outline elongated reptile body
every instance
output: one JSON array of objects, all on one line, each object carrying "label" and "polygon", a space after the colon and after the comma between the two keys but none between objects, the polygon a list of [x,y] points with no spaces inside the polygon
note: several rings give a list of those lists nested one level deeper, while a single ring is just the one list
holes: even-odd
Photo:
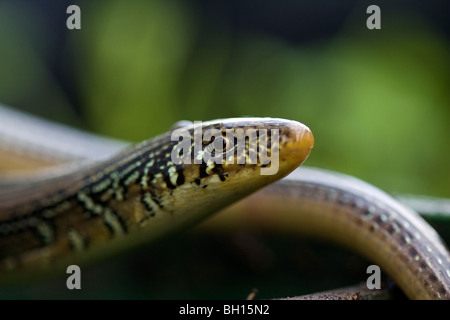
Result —
[{"label": "elongated reptile body", "polygon": [[[142,242],[150,240],[195,223],[207,215],[288,174],[304,161],[309,154],[313,144],[313,137],[309,129],[298,122],[280,119],[240,118],[208,122],[186,129],[193,142],[190,146],[190,163],[175,164],[172,155],[174,148],[179,145],[179,140],[172,141],[172,131],[132,147],[105,161],[91,165],[85,165],[51,177],[24,181],[19,184],[2,189],[0,193],[0,275],[43,269],[84,259],[101,256],[112,250],[127,248]],[[274,175],[260,175],[264,162],[249,163],[244,156],[242,164],[218,164],[201,161],[198,165],[192,160],[201,158],[203,148],[211,143],[204,142],[196,152],[194,133],[197,128],[202,132],[216,128],[224,137],[228,129],[278,130],[279,134],[277,139],[268,138],[268,146],[279,151],[279,169]],[[261,150],[251,150],[249,143],[243,151],[259,154]]]},{"label": "elongated reptile body", "polygon": [[419,299],[450,299],[450,258],[447,248],[433,228],[428,225],[419,215],[384,192],[373,186],[353,177],[321,169],[302,166],[285,178],[243,199],[206,222],[201,228],[214,229],[257,228],[272,232],[303,234],[313,237],[321,238],[342,244],[358,252],[378,265],[390,275],[410,298]]},{"label": "elongated reptile body", "polygon": [[[378,189],[356,178],[316,168],[308,168],[302,166],[287,177],[263,189],[227,208],[221,213],[199,227],[208,230],[227,229],[233,230],[247,226],[256,227],[272,231],[304,233],[312,236],[326,238],[352,248],[381,266],[400,286],[411,299],[450,299],[450,260],[448,251],[436,232],[421,218],[413,211]],[[39,144],[43,139],[36,139],[38,144],[28,150],[27,146],[32,144],[22,137],[23,143],[19,153],[27,153],[28,162],[38,166],[45,162],[52,163],[53,157],[47,157],[47,152],[39,152],[40,149],[54,148],[57,155],[55,163],[84,160],[90,163],[111,157],[124,147],[127,143],[111,140],[105,144],[94,136],[84,136],[71,129],[63,128],[65,134],[78,140],[74,153],[61,152],[56,139],[54,144],[40,148]],[[239,173],[235,175],[236,181],[229,189],[219,183],[212,193],[198,194],[207,183],[202,179],[200,184],[194,179],[189,186],[193,189],[184,189],[176,198],[180,203],[172,206],[180,205],[188,199],[197,201],[197,205],[209,206],[217,193],[233,189],[239,196],[225,197],[224,203],[216,207],[232,203],[236,199],[242,197],[241,192],[247,194],[269,182],[259,182],[249,190],[246,182],[254,177]],[[4,179],[0,186],[0,198],[11,203],[7,209],[10,220],[24,213],[12,214],[20,201],[13,195],[22,188],[26,179]],[[64,172],[73,172],[68,174],[72,182],[74,173],[81,167],[76,161],[74,165],[61,166],[58,172],[52,167],[28,181],[45,181],[53,175],[58,183],[65,180]],[[75,234],[67,238],[69,242],[76,243],[83,249],[86,245],[83,237],[79,237]],[[170,225],[151,232],[163,234],[179,223],[174,217]],[[25,122],[40,128],[43,123],[37,124],[33,118],[25,118]],[[105,247],[111,246],[111,234],[104,239]],[[96,228],[100,229],[109,229],[101,219]],[[84,205],[89,204],[89,197],[82,197]],[[185,215],[187,220],[199,220],[195,217]],[[123,231],[123,226],[116,224],[117,231]],[[101,180],[96,186],[100,189],[105,180]],[[168,196],[157,192],[158,197],[162,199]],[[9,141],[14,140],[10,130],[8,137]],[[70,230],[71,222],[67,222],[66,230]],[[82,142],[87,139],[91,142],[90,146]],[[2,218],[1,209],[4,204],[0,204],[0,221]],[[35,215],[34,210],[29,216],[32,219]],[[66,190],[66,185],[62,184],[61,190]],[[134,174],[129,171],[128,180]],[[191,210],[200,210],[192,205]],[[118,205],[112,200],[113,208]],[[71,182],[70,187],[77,189]],[[41,232],[47,228],[41,226]],[[112,232],[103,230],[103,234]],[[7,200],[10,193],[12,200]],[[134,232],[131,228],[126,233]],[[42,195],[40,190],[35,194]],[[107,160],[113,163],[117,160]],[[129,156],[134,152],[129,151]]]}]

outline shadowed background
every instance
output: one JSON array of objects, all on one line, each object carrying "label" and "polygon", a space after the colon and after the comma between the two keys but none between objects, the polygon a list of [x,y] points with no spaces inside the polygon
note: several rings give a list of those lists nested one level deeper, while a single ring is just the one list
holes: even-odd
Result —
[{"label": "shadowed background", "polygon": [[[165,131],[177,120],[206,120],[223,117],[254,116],[284,117],[300,121],[312,128],[316,143],[307,164],[351,174],[388,191],[450,197],[449,135],[450,105],[450,66],[448,4],[444,1],[376,1],[270,1],[166,0],[40,1],[0,1],[0,102],[10,106],[91,131],[118,138],[140,141]],[[191,251],[176,238],[171,246],[149,249],[162,261],[178,255],[175,261],[142,267],[142,260],[129,267],[140,280],[151,270],[160,270],[152,281],[153,289],[143,283],[126,289],[130,282],[126,276],[121,287],[117,278],[122,266],[108,266],[115,270],[116,283],[102,286],[93,296],[85,289],[86,297],[145,297],[178,298],[189,297],[242,298],[253,288],[245,280],[262,287],[268,277],[280,276],[265,297],[281,296],[317,290],[294,282],[279,266],[288,264],[294,273],[318,274],[315,283],[328,269],[321,270],[314,256],[304,265],[311,247],[301,242],[302,250],[283,240],[268,243],[247,235],[238,235],[230,239],[203,240],[193,237]],[[366,7],[375,3],[381,7],[382,30],[366,29]],[[81,7],[81,30],[68,30],[66,9],[72,3]],[[233,262],[221,267],[221,259],[214,265],[214,251],[221,242]],[[234,274],[234,287],[223,293],[211,279],[227,279],[225,274]],[[13,296],[32,298],[43,294],[30,289],[17,291]],[[58,284],[44,286],[49,297],[54,297]],[[235,247],[243,251],[244,261],[233,258]],[[330,276],[321,289],[332,289],[334,278]],[[327,257],[334,255],[335,248],[324,247]],[[188,265],[195,260],[201,260],[203,268]],[[93,279],[105,273],[93,270]],[[232,269],[241,263],[245,272]],[[195,284],[182,282],[187,275]],[[260,257],[254,261],[247,261],[252,254]],[[79,294],[62,290],[68,297]],[[168,278],[178,280],[167,286]],[[300,253],[303,258],[291,258]]]}]

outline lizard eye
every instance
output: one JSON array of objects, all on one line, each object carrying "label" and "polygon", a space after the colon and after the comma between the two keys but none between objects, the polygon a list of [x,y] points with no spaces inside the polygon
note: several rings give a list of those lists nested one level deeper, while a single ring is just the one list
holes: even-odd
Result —
[{"label": "lizard eye", "polygon": [[206,146],[204,150],[209,153],[213,156],[217,156],[221,154],[225,154],[229,151],[233,149],[233,146],[228,137],[222,136],[218,136],[220,137],[215,138],[210,144]]},{"label": "lizard eye", "polygon": [[228,138],[223,136],[217,138],[213,141],[214,147],[217,152],[225,152],[229,149],[230,145],[230,142]]}]

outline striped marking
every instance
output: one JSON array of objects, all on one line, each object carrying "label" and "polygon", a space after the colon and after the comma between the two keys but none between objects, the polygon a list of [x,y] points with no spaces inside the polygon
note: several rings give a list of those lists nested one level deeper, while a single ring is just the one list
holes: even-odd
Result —
[{"label": "striped marking", "polygon": [[142,197],[141,199],[148,211],[148,212],[145,213],[150,217],[153,217],[160,208],[160,204],[153,199],[156,197],[149,192],[145,192]]},{"label": "striped marking", "polygon": [[134,171],[131,175],[127,177],[128,178],[124,181],[124,185],[128,186],[129,185],[136,182],[136,179],[137,181],[139,177],[139,173],[138,171]]},{"label": "striped marking", "polygon": [[76,229],[72,228],[70,228],[67,233],[67,236],[70,244],[74,251],[80,252],[84,250],[85,249],[87,244],[84,238]]},{"label": "striped marking", "polygon": [[101,205],[95,203],[93,199],[84,192],[80,191],[79,193],[78,191],[77,197],[78,201],[82,204],[85,210],[96,215],[100,215],[102,213],[103,209]]},{"label": "striped marking", "polygon": [[113,181],[113,182],[111,187],[116,200],[121,201],[123,201],[124,197],[123,194],[124,190],[120,185],[119,187],[120,178],[120,174],[116,171],[111,174],[111,177]]},{"label": "striped marking", "polygon": [[133,163],[128,167],[122,170],[120,175],[121,175],[122,178],[132,171],[136,169],[136,168],[141,166],[143,164],[139,161],[137,161]]},{"label": "striped marking", "polygon": [[48,223],[44,221],[38,221],[36,225],[36,230],[38,234],[38,235],[42,240],[44,244],[44,245],[48,245],[54,241],[55,233],[53,227]]},{"label": "striped marking", "polygon": [[104,220],[104,224],[106,225],[113,235],[121,235],[127,233],[127,227],[124,222],[118,214],[112,210],[108,208],[105,208],[103,216]]},{"label": "striped marking", "polygon": [[141,187],[145,190],[148,189],[148,185],[149,177],[147,174],[144,174],[141,179],[140,182]]},{"label": "striped marking", "polygon": [[211,175],[212,174],[212,170],[215,168],[216,164],[212,160],[208,160],[207,164],[206,162],[206,167],[205,171],[207,175]]},{"label": "striped marking", "polygon": [[170,181],[173,186],[177,186],[178,185],[177,180],[178,182],[178,174],[177,170],[175,166],[171,166],[168,170],[169,178]]},{"label": "striped marking", "polygon": [[105,190],[111,185],[112,181],[112,180],[108,178],[103,180],[91,187],[91,191],[94,193],[99,193]]},{"label": "striped marking", "polygon": [[79,192],[77,195],[78,200],[83,204],[84,208],[87,212],[91,213],[97,216],[103,216],[103,220],[106,227],[111,231],[112,235],[121,234],[127,233],[127,229],[128,229],[126,224],[118,213],[109,208],[105,208],[99,204],[95,203],[93,199],[84,192]]}]

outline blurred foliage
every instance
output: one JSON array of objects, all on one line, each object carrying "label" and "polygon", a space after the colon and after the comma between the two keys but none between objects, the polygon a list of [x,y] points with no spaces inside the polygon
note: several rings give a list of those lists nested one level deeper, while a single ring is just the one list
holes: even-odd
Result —
[{"label": "blurred foliage", "polygon": [[116,135],[130,139],[144,139],[163,132],[179,118],[177,95],[179,80],[190,50],[190,46],[193,39],[193,30],[188,14],[180,3],[172,1],[106,1],[97,3],[88,2],[82,5],[87,13],[83,18],[83,31],[74,35],[74,50],[81,53],[77,62],[77,76],[81,89],[83,103],[88,119],[98,131],[111,135]]},{"label": "blurred foliage", "polygon": [[46,22],[42,19],[43,11],[35,4],[30,2],[27,6],[10,1],[0,1],[0,102],[14,107],[33,112],[57,121],[61,121],[72,124],[79,124],[76,118],[68,100],[60,89],[59,85],[47,67],[43,58],[47,53],[53,49],[52,41],[54,34],[51,29],[46,28]]},{"label": "blurred foliage", "polygon": [[[82,14],[82,30],[66,31],[65,26],[65,8],[71,3],[64,1],[55,2],[61,25],[68,38],[61,48],[55,48],[54,40],[61,35],[46,24],[44,9],[35,1],[12,2],[0,1],[0,102],[68,123],[78,125],[106,135],[138,141],[166,131],[177,119],[206,120],[223,117],[250,116],[284,117],[301,121],[313,130],[316,144],[307,164],[352,174],[386,190],[450,197],[450,107],[450,41],[417,12],[382,9],[382,30],[368,31],[365,25],[366,14],[364,4],[356,5],[345,24],[336,36],[303,43],[292,43],[275,35],[256,31],[236,32],[226,15],[206,19],[199,2],[176,0],[130,1],[108,0],[78,1]],[[63,74],[69,74],[75,98],[66,96],[54,72],[47,68],[50,52],[60,50],[57,60],[50,63]],[[73,110],[74,100],[81,106],[81,119]]]}]

